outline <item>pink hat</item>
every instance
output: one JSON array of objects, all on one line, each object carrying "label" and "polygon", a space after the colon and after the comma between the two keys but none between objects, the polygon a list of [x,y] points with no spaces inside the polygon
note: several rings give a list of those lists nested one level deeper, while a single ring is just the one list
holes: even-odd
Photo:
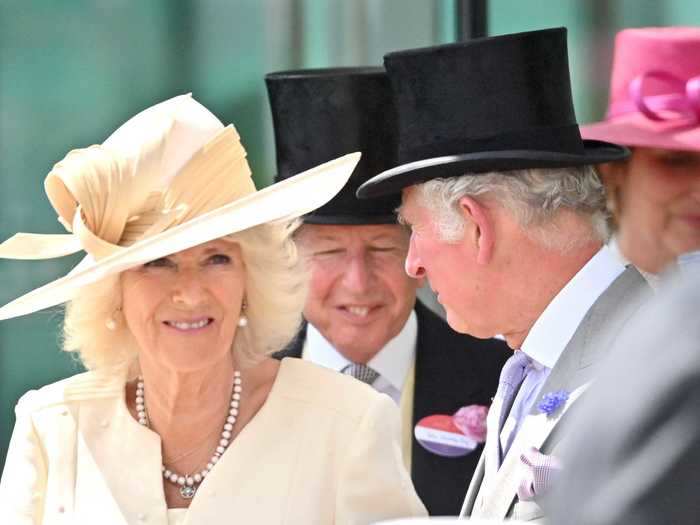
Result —
[{"label": "pink hat", "polygon": [[581,126],[581,134],[583,138],[613,142],[629,146],[649,147],[676,150],[700,150],[700,28],[690,27],[651,28],[627,29],[618,33],[616,39],[608,110],[604,121]]}]

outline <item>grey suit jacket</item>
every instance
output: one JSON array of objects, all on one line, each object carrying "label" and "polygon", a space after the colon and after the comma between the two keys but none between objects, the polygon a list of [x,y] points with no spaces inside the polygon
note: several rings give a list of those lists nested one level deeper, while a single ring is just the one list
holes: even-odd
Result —
[{"label": "grey suit jacket", "polygon": [[655,298],[642,308],[618,339],[606,369],[581,405],[571,424],[573,437],[563,451],[563,459],[569,467],[549,498],[544,503],[553,524],[584,525],[640,524],[645,525],[668,523],[679,525],[700,524],[700,278],[679,281],[663,288]]},{"label": "grey suit jacket", "polygon": [[[574,392],[588,383],[595,377],[603,360],[617,335],[642,303],[649,290],[645,280],[636,269],[630,266],[610,285],[589,310],[561,355],[542,388],[541,393],[562,390]],[[497,519],[511,517],[522,520],[540,519],[544,515],[538,505],[533,502],[519,502],[517,496],[517,459],[523,447],[534,446],[546,454],[559,454],[559,448],[568,432],[568,423],[572,410],[568,410],[564,416],[553,421],[546,418],[534,406],[513,445],[504,459],[502,467],[494,478],[484,484],[484,461],[483,454],[469,487],[461,515]],[[574,405],[574,399],[567,404]]]}]

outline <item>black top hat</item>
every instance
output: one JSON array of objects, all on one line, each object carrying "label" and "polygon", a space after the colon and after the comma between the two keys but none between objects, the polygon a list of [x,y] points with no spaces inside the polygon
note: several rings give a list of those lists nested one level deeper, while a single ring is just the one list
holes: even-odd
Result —
[{"label": "black top hat", "polygon": [[381,173],[363,185],[357,193],[361,198],[398,192],[405,187],[432,179],[459,176],[464,174],[531,168],[563,167],[601,163],[625,158],[630,153],[624,147],[604,142],[581,139],[572,103],[565,27],[472,40],[467,42],[391,53],[384,58],[399,116],[399,146],[397,167]]},{"label": "black top hat", "polygon": [[304,222],[322,224],[384,224],[396,222],[395,210],[400,202],[397,195],[370,201],[359,201],[355,195],[359,186],[373,176],[396,165],[396,118],[389,81],[383,68],[355,68],[315,69],[272,73],[265,77],[273,118],[278,172],[275,181],[283,180],[321,163],[353,151],[362,151],[362,157],[346,186],[329,203],[303,217]]}]

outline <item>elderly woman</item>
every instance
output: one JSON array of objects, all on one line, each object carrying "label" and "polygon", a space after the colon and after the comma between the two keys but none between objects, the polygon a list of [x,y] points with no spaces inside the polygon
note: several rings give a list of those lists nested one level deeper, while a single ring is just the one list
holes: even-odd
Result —
[{"label": "elderly woman", "polygon": [[630,146],[633,153],[628,160],[599,166],[608,196],[608,207],[613,215],[616,230],[615,241],[622,255],[648,274],[658,274],[684,254],[700,249],[700,28],[667,27],[627,29],[617,34],[612,75],[610,103],[605,121],[582,127],[581,133],[585,138],[610,141]]},{"label": "elderly woman", "polygon": [[287,182],[256,193],[238,136],[189,96],[180,96],[147,109],[122,126],[102,145],[71,152],[46,178],[46,193],[71,235],[47,236],[19,234],[0,246],[1,256],[19,258],[51,257],[85,249],[89,256],[68,275],[0,308],[0,320],[68,301],[64,324],[65,350],[76,352],[89,371],[24,395],[16,407],[17,418],[0,487],[0,504],[4,523],[98,523],[105,524],[324,523],[363,524],[386,518],[425,514],[400,460],[396,411],[391,400],[358,381],[292,358],[277,362],[266,355],[281,348],[297,329],[305,293],[305,273],[299,268],[289,220],[325,203],[342,187],[357,162],[358,154],[335,160]]}]

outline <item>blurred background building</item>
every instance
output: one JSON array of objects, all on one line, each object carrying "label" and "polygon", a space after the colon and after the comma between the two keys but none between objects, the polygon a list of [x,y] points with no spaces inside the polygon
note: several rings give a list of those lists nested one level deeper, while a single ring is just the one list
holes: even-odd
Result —
[{"label": "blurred background building", "polygon": [[[580,123],[600,118],[604,112],[614,33],[624,27],[659,25],[700,25],[700,10],[692,0],[334,0],[0,0],[0,242],[16,232],[64,233],[43,191],[43,177],[69,150],[102,142],[117,126],[142,109],[177,94],[190,92],[226,123],[234,123],[242,137],[258,187],[270,183],[275,172],[271,121],[263,80],[264,73],[282,69],[381,64],[385,52],[449,42],[486,33],[492,35],[558,26],[569,27],[569,50],[576,109]],[[74,357],[59,352],[61,309],[55,309],[0,323],[0,467],[3,463],[14,419],[13,407],[21,393],[80,371]],[[0,261],[0,304],[63,274],[79,260],[79,256],[40,262]]]}]

